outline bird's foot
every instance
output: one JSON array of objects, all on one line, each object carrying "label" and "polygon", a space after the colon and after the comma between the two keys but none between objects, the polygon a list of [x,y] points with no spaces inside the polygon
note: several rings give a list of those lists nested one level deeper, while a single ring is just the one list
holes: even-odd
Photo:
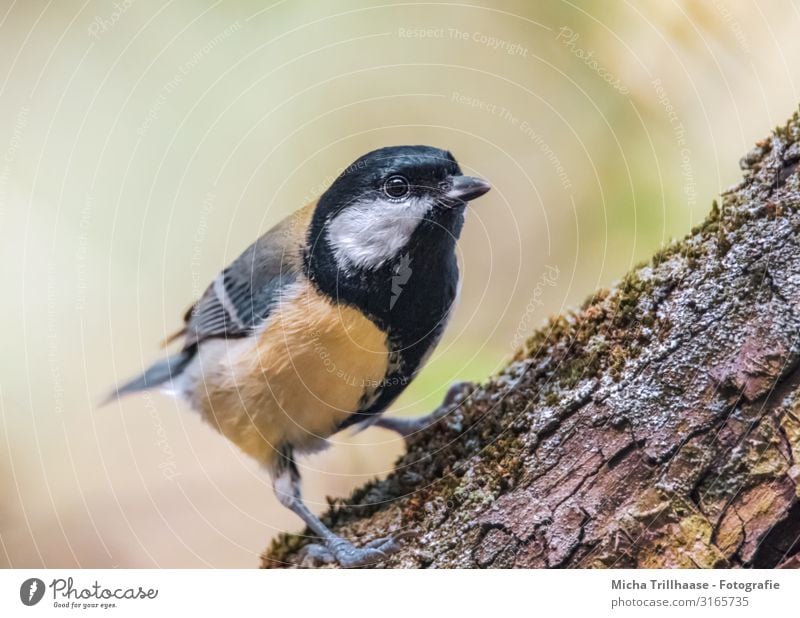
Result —
[{"label": "bird's foot", "polygon": [[418,418],[407,418],[381,417],[375,421],[374,426],[380,427],[394,431],[407,438],[416,433],[427,428],[456,409],[478,385],[472,382],[457,382],[450,386],[441,405],[435,410],[429,414]]},{"label": "bird's foot", "polygon": [[317,543],[305,546],[302,557],[302,563],[316,566],[337,563],[344,568],[353,568],[374,565],[400,550],[405,540],[416,535],[410,532],[406,532],[387,537],[376,539],[359,548],[348,541],[338,537],[324,545]]}]

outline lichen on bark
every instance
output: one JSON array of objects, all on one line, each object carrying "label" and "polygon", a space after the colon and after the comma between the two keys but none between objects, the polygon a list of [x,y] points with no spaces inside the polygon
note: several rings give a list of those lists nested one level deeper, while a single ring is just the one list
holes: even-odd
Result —
[{"label": "lichen on bark", "polygon": [[[419,533],[403,550],[380,564],[385,567],[765,567],[798,565],[800,548],[800,344],[800,178],[800,122],[797,114],[742,159],[743,181],[726,192],[703,224],[624,277],[615,288],[594,293],[579,310],[553,318],[530,338],[505,369],[469,394],[448,417],[414,438],[389,477],[360,488],[347,500],[335,502],[324,519],[336,532],[359,543],[409,529]],[[309,536],[282,535],[263,555],[264,567],[297,565]]]}]

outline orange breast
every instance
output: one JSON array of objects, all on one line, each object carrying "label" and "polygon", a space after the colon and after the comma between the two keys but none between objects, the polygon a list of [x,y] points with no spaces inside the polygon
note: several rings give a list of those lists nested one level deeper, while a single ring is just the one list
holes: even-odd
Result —
[{"label": "orange breast", "polygon": [[386,333],[354,308],[336,305],[323,296],[305,279],[289,287],[254,343],[230,345],[223,357],[216,359],[222,369],[210,383],[203,415],[246,452],[263,463],[270,464],[277,448],[287,443],[300,451],[317,449],[343,420],[359,409],[361,403],[372,396],[387,373],[389,358]]}]

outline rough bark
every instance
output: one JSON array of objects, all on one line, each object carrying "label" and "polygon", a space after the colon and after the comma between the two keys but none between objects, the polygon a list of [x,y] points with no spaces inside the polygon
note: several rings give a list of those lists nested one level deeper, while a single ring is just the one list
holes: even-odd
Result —
[{"label": "rough bark", "polygon": [[[404,549],[381,564],[386,567],[756,567],[797,566],[800,562],[800,403],[800,181],[796,172],[800,155],[800,122],[797,115],[743,158],[744,181],[724,194],[703,224],[629,274],[613,290],[595,293],[580,310],[554,318],[531,338],[503,372],[476,389],[447,418],[414,439],[390,476],[360,489],[349,499],[334,503],[324,518],[337,532],[359,543],[408,529],[419,533]],[[263,557],[263,566],[297,565],[308,536],[284,536],[277,539]]]}]

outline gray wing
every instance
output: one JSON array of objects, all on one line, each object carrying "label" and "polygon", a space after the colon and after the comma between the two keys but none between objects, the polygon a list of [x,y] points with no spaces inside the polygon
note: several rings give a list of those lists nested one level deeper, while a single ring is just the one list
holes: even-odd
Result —
[{"label": "gray wing", "polygon": [[244,253],[218,275],[197,302],[184,317],[186,325],[179,335],[185,335],[185,347],[190,347],[210,338],[234,338],[248,336],[267,318],[285,286],[295,281],[300,271],[301,260],[300,249],[305,236],[304,229],[296,230],[293,225],[304,222],[303,211],[284,220],[246,249]]}]

